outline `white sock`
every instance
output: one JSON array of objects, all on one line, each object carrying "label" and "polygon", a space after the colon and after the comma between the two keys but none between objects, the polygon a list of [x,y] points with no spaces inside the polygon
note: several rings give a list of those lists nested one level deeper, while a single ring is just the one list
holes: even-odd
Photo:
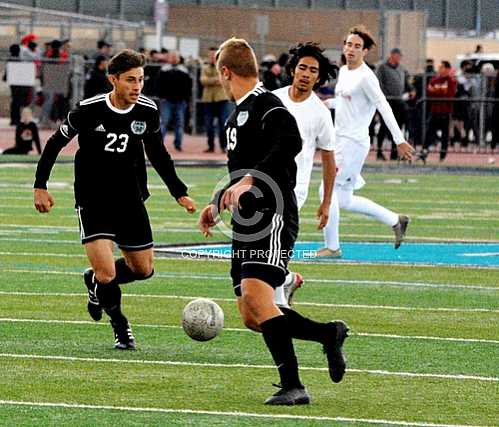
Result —
[{"label": "white sock", "polygon": [[345,209],[349,211],[366,215],[371,217],[377,220],[382,223],[392,227],[397,224],[399,220],[399,216],[395,213],[388,209],[366,198],[359,196],[352,196],[350,204]]},{"label": "white sock", "polygon": [[[325,247],[326,247],[332,250],[337,250],[340,248],[339,235],[339,226],[340,216],[339,203],[336,191],[336,189],[334,189],[331,203],[329,211],[329,217],[327,225],[324,227],[323,232]],[[323,198],[323,186],[321,185],[319,189],[319,193],[321,201]]]}]

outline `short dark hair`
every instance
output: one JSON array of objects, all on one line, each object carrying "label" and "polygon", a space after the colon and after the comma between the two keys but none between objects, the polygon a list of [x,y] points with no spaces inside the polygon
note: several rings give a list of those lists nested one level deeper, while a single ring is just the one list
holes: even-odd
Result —
[{"label": "short dark hair", "polygon": [[444,60],[440,62],[442,63],[441,64],[447,69],[453,68],[452,67],[449,61],[445,60]]},{"label": "short dark hair", "polygon": [[119,75],[128,71],[134,68],[143,67],[145,63],[145,56],[142,54],[130,49],[126,49],[121,51],[111,58],[108,65],[108,74],[113,75]]},{"label": "short dark hair", "polygon": [[291,78],[301,58],[306,57],[312,57],[317,60],[319,67],[319,79],[313,89],[315,90],[330,79],[336,77],[337,66],[331,63],[327,56],[324,55],[324,49],[322,49],[319,43],[313,42],[307,42],[303,44],[301,42],[294,46],[289,50],[290,56],[286,66],[286,71]]},{"label": "short dark hair", "polygon": [[363,40],[364,44],[363,49],[367,49],[369,50],[376,45],[374,38],[369,31],[364,25],[359,25],[352,27],[349,31],[349,35],[350,35],[354,34],[358,36]]}]

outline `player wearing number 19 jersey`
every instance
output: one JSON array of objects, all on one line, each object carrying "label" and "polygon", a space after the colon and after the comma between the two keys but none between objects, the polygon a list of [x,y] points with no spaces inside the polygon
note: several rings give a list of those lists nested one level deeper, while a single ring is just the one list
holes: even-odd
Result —
[{"label": "player wearing number 19 jersey", "polygon": [[[115,336],[115,347],[119,349],[135,349],[135,341],[128,321],[121,311],[121,291],[118,285],[151,277],[153,273],[152,233],[144,202],[148,196],[144,151],[152,164],[167,186],[172,196],[190,213],[195,211],[194,203],[187,195],[187,188],[177,176],[173,163],[163,144],[159,124],[159,115],[155,103],[142,95],[144,56],[130,50],[124,50],[111,59],[108,71],[113,88],[113,92],[98,95],[80,102],[69,114],[58,130],[48,141],[38,164],[34,188],[34,200],[36,209],[40,212],[49,212],[55,202],[47,190],[47,183],[51,170],[60,151],[77,135],[79,147],[75,157],[75,169],[74,192],[82,242],[92,268],[84,272],[84,281],[88,291],[88,312],[95,321],[101,319],[103,310],[109,315]],[[123,253],[123,258],[114,261],[112,241],[116,243]]]}]

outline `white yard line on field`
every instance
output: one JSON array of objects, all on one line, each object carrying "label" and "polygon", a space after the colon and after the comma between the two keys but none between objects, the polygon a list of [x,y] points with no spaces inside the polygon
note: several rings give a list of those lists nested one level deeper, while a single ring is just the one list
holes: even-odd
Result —
[{"label": "white yard line on field", "polygon": [[[294,305],[304,306],[334,308],[362,309],[373,310],[406,311],[436,312],[467,313],[499,313],[499,310],[483,308],[455,308],[433,307],[421,307],[399,306],[377,305],[355,304],[335,304],[325,303],[303,302],[298,302]],[[27,296],[55,296],[78,297],[83,297],[87,294],[47,292],[34,292],[0,291],[0,295]],[[132,298],[170,299],[186,300],[190,300],[196,297],[190,296],[168,295],[142,294],[133,294],[124,294],[125,297]],[[228,298],[211,298],[216,301],[229,302],[234,302],[234,299]],[[64,274],[81,275],[81,273],[68,273],[60,272],[59,274]],[[43,271],[37,272],[41,274],[47,273]],[[9,270],[18,272],[23,270]],[[7,268],[2,271],[9,271]]]},{"label": "white yard line on field", "polygon": [[[306,278],[306,283],[322,283],[326,284],[355,285],[392,286],[409,288],[414,287],[444,289],[476,290],[483,291],[495,291],[499,292],[499,287],[493,287],[473,285],[451,284],[445,284],[418,282],[390,281],[376,280],[336,279],[328,279]],[[184,279],[198,279],[205,280],[228,281],[229,277],[226,275],[200,274],[189,274],[178,272],[163,272],[165,273],[156,272],[154,277],[160,277]],[[35,256],[62,258],[86,258],[86,255],[82,254],[52,253],[18,252],[13,252],[1,251],[0,255],[17,257],[15,256],[37,257]],[[34,270],[15,270],[15,272],[28,272],[37,273],[40,271]],[[52,274],[60,274],[60,271],[51,271]],[[0,271],[13,271],[11,270],[5,270],[0,269]],[[73,274],[81,274],[74,271]]]},{"label": "white yard line on field", "polygon": [[203,415],[248,418],[260,418],[279,419],[283,420],[287,419],[294,420],[335,422],[356,423],[381,424],[390,425],[441,427],[473,427],[469,425],[439,424],[424,422],[404,421],[396,420],[370,419],[343,417],[314,416],[308,415],[284,414],[273,414],[257,413],[217,411],[190,409],[168,408],[142,407],[115,406],[109,405],[94,405],[74,403],[56,402],[39,402],[0,400],[0,405],[58,408],[121,411],[172,414]]},{"label": "white yard line on field", "polygon": [[[82,362],[101,363],[131,364],[154,365],[181,366],[204,367],[209,368],[264,369],[275,369],[275,365],[263,365],[241,364],[208,363],[177,361],[161,360],[122,359],[104,358],[75,357],[71,356],[41,355],[5,353],[0,353],[0,358],[21,359],[32,359]],[[353,373],[382,376],[391,376],[417,378],[427,378],[448,380],[492,382],[499,382],[499,377],[491,377],[455,374],[436,374],[424,373],[400,372],[381,370],[351,369],[347,369],[347,373]],[[307,371],[316,371],[327,372],[329,368],[310,367],[300,366],[300,370]]]},{"label": "white yard line on field", "polygon": [[[499,344],[499,340],[464,338],[425,336],[397,335],[393,334],[370,333],[354,332],[349,332],[349,336],[369,337],[393,339],[414,340],[425,340],[451,342],[466,343]],[[37,319],[5,318],[0,318],[0,322],[11,323],[63,324],[76,325],[107,326],[109,325],[106,323],[100,323],[92,321],[80,320]],[[159,329],[176,329],[180,330],[182,326],[172,325],[144,324],[134,323],[134,327],[152,328]],[[254,333],[250,330],[245,328],[232,328],[224,327],[224,331],[248,333]]]}]

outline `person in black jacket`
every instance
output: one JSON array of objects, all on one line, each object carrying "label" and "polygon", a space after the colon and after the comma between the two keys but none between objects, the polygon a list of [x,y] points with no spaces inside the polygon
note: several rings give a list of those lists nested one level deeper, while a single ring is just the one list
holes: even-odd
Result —
[{"label": "person in black jacket", "polygon": [[101,55],[96,58],[93,69],[89,73],[85,82],[84,91],[84,98],[89,98],[102,93],[106,93],[112,91],[112,86],[108,80],[106,70],[107,70],[108,60],[105,56]]},{"label": "person in black jacket", "polygon": [[160,71],[157,78],[157,94],[160,99],[161,127],[163,136],[165,138],[170,120],[174,117],[174,146],[177,151],[181,151],[184,125],[188,102],[191,96],[192,90],[192,80],[186,67],[180,63],[180,57],[178,52],[169,52],[170,63],[163,66]]},{"label": "person in black jacket", "polygon": [[34,143],[38,153],[41,154],[41,148],[38,129],[37,125],[33,120],[32,112],[30,108],[23,108],[21,115],[21,119],[16,128],[15,141],[15,146],[4,150],[2,154],[18,154],[27,155],[32,149]]},{"label": "person in black jacket", "polygon": [[[144,202],[149,196],[144,156],[144,148],[149,160],[179,204],[190,213],[195,212],[195,204],[187,194],[187,188],[177,175],[172,161],[163,144],[159,124],[159,114],[155,103],[142,95],[144,56],[131,50],[123,50],[110,60],[108,70],[113,91],[80,101],[48,141],[37,166],[34,188],[34,206],[41,213],[48,213],[54,205],[54,199],[46,189],[51,170],[60,151],[77,135],[79,148],[75,156],[75,171],[74,190],[81,240],[92,268],[85,271],[83,278],[88,291],[87,310],[94,321],[101,320],[103,310],[110,317],[115,339],[115,349],[135,349],[135,340],[127,319],[121,311],[121,295],[120,284],[147,279],[153,275],[153,249],[152,232]],[[113,253],[113,240],[124,255],[115,261]]]},{"label": "person in black jacket", "polygon": [[204,208],[200,215],[199,228],[205,236],[211,235],[210,229],[215,226],[219,212],[228,209],[232,212],[232,250],[231,275],[239,312],[246,327],[261,333],[278,370],[280,378],[280,390],[264,402],[270,405],[284,405],[309,404],[310,398],[299,377],[297,360],[294,350],[292,338],[320,342],[327,356],[330,376],[335,383],[341,381],[345,372],[345,362],[342,352],[342,347],[348,328],[342,321],[320,323],[304,317],[293,310],[277,306],[274,302],[274,290],[284,283],[288,264],[298,233],[298,209],[294,191],[297,169],[295,158],[302,148],[301,136],[296,121],[277,96],[267,91],[258,79],[258,68],[254,52],[245,40],[232,38],[221,45],[217,54],[217,68],[222,85],[229,99],[236,102],[236,107],[226,122],[225,131],[227,136],[229,185],[216,193],[209,205]]}]

